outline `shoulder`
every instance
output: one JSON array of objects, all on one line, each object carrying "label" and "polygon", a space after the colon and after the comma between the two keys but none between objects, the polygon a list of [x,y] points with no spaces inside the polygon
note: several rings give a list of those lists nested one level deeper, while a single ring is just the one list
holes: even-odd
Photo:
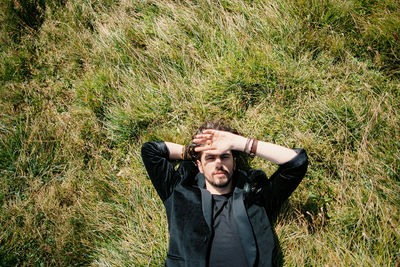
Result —
[{"label": "shoulder", "polygon": [[243,188],[246,191],[251,191],[255,189],[256,188],[260,188],[264,186],[268,183],[268,178],[265,172],[261,170],[257,169],[250,169],[245,171],[243,170],[237,170],[236,176],[237,178],[237,187]]},{"label": "shoulder", "polygon": [[238,176],[239,176],[247,182],[249,182],[263,178],[267,178],[266,174],[263,170],[257,169],[242,170],[238,169],[237,172]]},{"label": "shoulder", "polygon": [[187,182],[185,183],[193,183],[195,182],[195,178],[198,173],[199,172],[197,167],[194,162],[190,161],[184,161],[180,162],[177,172],[182,178],[182,182],[185,181]]}]

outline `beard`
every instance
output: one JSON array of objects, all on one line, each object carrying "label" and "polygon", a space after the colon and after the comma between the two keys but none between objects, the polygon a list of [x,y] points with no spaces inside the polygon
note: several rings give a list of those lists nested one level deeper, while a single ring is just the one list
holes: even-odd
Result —
[{"label": "beard", "polygon": [[227,178],[227,180],[225,182],[221,183],[216,183],[215,181],[211,180],[206,177],[205,178],[208,182],[209,183],[213,186],[219,188],[224,188],[228,186],[232,180],[233,175],[228,176],[228,173],[225,173]]}]

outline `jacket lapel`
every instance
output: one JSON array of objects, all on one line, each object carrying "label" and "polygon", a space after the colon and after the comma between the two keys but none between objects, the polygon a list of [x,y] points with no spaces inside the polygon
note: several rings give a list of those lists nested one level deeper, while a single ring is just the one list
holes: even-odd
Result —
[{"label": "jacket lapel", "polygon": [[237,227],[237,229],[249,266],[254,266],[257,256],[257,248],[252,229],[244,204],[243,194],[244,190],[240,188],[236,187],[233,196],[232,206],[233,214]]},{"label": "jacket lapel", "polygon": [[212,231],[212,199],[211,195],[207,189],[206,191],[205,184],[205,179],[203,174],[202,173],[198,173],[195,178],[198,186],[201,191],[202,207],[202,212],[210,231]]}]

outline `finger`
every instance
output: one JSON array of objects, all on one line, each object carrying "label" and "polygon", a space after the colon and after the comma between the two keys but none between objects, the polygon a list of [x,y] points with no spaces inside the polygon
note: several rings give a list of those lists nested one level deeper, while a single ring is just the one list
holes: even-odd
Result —
[{"label": "finger", "polygon": [[203,146],[198,146],[200,147],[195,147],[194,150],[196,152],[202,152],[208,150],[208,148]]},{"label": "finger", "polygon": [[194,143],[201,144],[208,142],[206,141],[209,141],[209,139],[199,138],[196,138],[192,139],[193,144]]},{"label": "finger", "polygon": [[194,149],[196,153],[197,152],[202,152],[212,150],[216,150],[216,148],[212,146],[201,146],[197,147]]},{"label": "finger", "polygon": [[211,129],[205,129],[207,130],[203,130],[202,133],[205,134],[211,134],[211,135],[215,133],[215,130]]},{"label": "finger", "polygon": [[214,136],[211,134],[199,134],[195,136],[195,138],[199,138],[210,139]]}]

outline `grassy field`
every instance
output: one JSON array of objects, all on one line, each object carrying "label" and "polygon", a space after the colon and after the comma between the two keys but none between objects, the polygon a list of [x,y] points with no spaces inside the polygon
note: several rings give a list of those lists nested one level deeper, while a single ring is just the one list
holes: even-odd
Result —
[{"label": "grassy field", "polygon": [[[276,226],[285,266],[400,266],[400,2],[396,0],[317,0],[215,1],[75,0],[0,0],[0,266],[162,266],[168,244],[167,225],[163,207],[148,179],[140,158],[140,145],[147,140],[164,140],[188,144],[195,128],[205,119],[224,118],[247,136],[291,147],[305,147],[310,157],[309,172],[283,209]],[[272,173],[276,167],[257,158],[251,165]]]}]

